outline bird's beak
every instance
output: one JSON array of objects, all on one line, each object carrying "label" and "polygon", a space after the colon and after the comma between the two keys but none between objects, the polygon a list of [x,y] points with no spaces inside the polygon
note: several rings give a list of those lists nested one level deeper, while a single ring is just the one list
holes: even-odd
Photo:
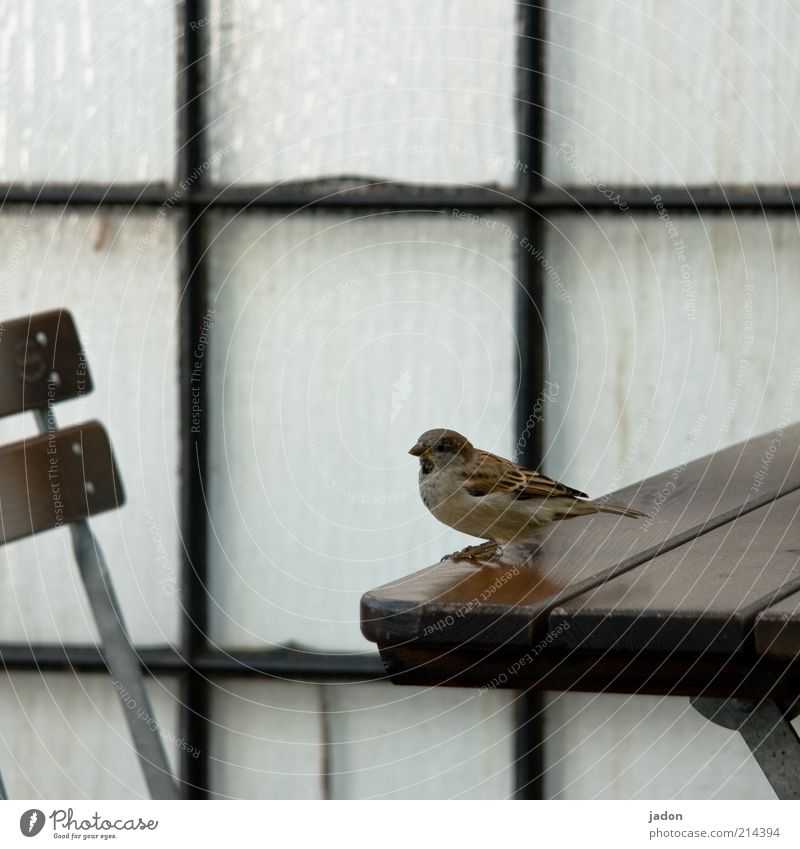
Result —
[{"label": "bird's beak", "polygon": [[408,453],[413,456],[421,456],[424,452],[425,449],[418,443],[410,449]]}]

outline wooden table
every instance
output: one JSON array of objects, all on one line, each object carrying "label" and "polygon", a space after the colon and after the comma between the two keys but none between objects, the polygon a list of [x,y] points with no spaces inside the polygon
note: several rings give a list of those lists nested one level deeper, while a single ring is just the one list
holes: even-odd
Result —
[{"label": "wooden table", "polygon": [[366,593],[361,602],[362,634],[377,645],[394,683],[691,696],[695,707],[714,722],[739,729],[780,797],[800,799],[800,746],[788,722],[800,712],[794,705],[800,691],[800,424],[761,436],[655,476],[614,494],[614,503],[631,504],[649,515],[641,522],[601,515],[556,524],[526,563],[481,565],[448,560]]}]

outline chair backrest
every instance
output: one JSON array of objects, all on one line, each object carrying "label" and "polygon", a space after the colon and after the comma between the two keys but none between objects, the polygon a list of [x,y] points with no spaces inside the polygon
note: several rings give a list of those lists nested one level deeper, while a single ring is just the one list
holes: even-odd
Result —
[{"label": "chair backrest", "polygon": [[[85,519],[91,515],[120,506],[125,501],[108,436],[101,425],[94,421],[56,430],[53,404],[91,392],[92,382],[73,319],[67,311],[57,310],[0,324],[0,416],[26,411],[35,413],[41,434],[0,448],[0,544],[69,523],[75,557],[102,644],[103,658],[114,680],[120,685],[119,696],[127,708],[136,703],[141,709],[124,711],[135,750],[153,799],[177,799],[182,795],[172,775],[143,676],[140,660],[129,639],[120,606],[102,550]],[[0,778],[0,799],[8,796]]]},{"label": "chair backrest", "polygon": [[[0,447],[0,544],[57,527],[124,504],[124,493],[107,434],[98,422],[90,421]],[[0,416],[29,411],[46,412],[55,403],[87,394],[94,388],[72,315],[66,310],[56,310],[13,320],[0,325]]]}]

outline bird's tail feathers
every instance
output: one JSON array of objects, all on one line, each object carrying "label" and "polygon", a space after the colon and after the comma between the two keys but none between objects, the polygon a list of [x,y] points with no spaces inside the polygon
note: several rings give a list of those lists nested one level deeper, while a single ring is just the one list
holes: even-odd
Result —
[{"label": "bird's tail feathers", "polygon": [[608,513],[627,517],[637,519],[647,518],[647,514],[630,507],[594,502],[598,512]]}]

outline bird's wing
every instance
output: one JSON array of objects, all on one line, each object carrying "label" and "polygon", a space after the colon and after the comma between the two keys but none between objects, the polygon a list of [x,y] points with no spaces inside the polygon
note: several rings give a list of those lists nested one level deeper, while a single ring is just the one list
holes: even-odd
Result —
[{"label": "bird's wing", "polygon": [[476,497],[501,492],[507,493],[517,499],[542,498],[553,496],[569,496],[577,498],[589,498],[586,494],[556,481],[536,471],[525,469],[499,456],[485,452],[478,452],[476,468],[468,477],[464,486],[470,494]]}]

